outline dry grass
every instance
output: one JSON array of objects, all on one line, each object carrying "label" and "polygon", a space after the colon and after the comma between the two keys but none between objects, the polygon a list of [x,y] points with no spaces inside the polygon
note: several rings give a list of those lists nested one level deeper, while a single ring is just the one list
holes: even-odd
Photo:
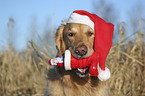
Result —
[{"label": "dry grass", "polygon": [[35,60],[34,56],[32,56],[32,50],[29,49],[22,53],[16,53],[13,51],[9,49],[8,50],[4,52],[0,52],[0,96],[30,96],[33,94],[37,96],[43,96],[45,85],[46,87],[46,69],[39,61]]},{"label": "dry grass", "polygon": [[[138,32],[135,39],[133,41],[123,42],[123,41],[125,37],[124,32],[122,26],[122,24],[120,24],[120,32],[119,41],[120,43],[116,45],[114,44],[111,49],[107,59],[107,65],[111,71],[112,75],[108,82],[109,82],[112,96],[145,96],[145,49],[144,36],[143,32]],[[38,60],[32,50],[29,47],[25,52],[19,53],[14,51],[8,48],[7,49],[6,51],[1,51],[0,54],[0,95],[3,96],[43,96],[44,90],[46,86],[46,70],[48,69],[44,64],[43,60]]]},{"label": "dry grass", "polygon": [[[144,40],[143,36],[144,36],[142,32],[140,31],[136,34],[137,38],[133,40],[128,42],[129,43],[123,42],[118,45],[114,45],[110,51],[110,53],[108,57],[108,67],[110,68],[112,75],[111,80],[110,78],[109,83],[111,88],[112,96],[145,96],[145,44],[143,40]],[[119,39],[120,41],[125,40],[122,38],[124,38],[123,34],[124,34],[122,30],[122,26],[120,25],[120,33]]]}]

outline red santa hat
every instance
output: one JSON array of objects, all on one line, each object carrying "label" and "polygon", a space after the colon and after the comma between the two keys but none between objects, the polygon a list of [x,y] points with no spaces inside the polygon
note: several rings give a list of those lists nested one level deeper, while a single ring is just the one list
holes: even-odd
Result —
[{"label": "red santa hat", "polygon": [[85,24],[91,27],[95,32],[95,38],[94,45],[94,49],[97,54],[99,54],[99,65],[103,71],[104,69],[105,71],[105,64],[106,58],[111,47],[112,43],[112,38],[114,29],[114,25],[110,23],[105,22],[105,21],[96,15],[83,10],[76,10],[78,11],[74,11],[71,15],[67,23],[76,23]]}]

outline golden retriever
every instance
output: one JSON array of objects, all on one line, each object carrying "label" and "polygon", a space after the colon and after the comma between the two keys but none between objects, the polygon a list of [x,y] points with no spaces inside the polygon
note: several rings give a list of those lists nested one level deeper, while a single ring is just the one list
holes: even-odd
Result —
[{"label": "golden retriever", "polygon": [[[56,66],[48,71],[48,91],[49,95],[47,96],[109,96],[109,90],[107,85],[106,82],[103,82],[98,79],[98,77],[92,76],[89,73],[89,68],[81,68],[83,69],[78,68],[68,71],[67,72],[64,68],[58,67]],[[67,25],[63,25],[58,28],[56,35],[56,41],[58,53],[57,56],[62,56],[65,50],[68,49],[70,50],[72,55],[76,58],[85,58],[90,56],[94,51],[93,47],[94,39],[94,31],[88,26],[83,24],[73,23],[68,23]]]}]

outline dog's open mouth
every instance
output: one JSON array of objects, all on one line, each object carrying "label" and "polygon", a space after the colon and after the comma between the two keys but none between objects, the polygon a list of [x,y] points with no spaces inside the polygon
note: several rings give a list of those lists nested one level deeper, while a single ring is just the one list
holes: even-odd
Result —
[{"label": "dog's open mouth", "polygon": [[88,76],[89,72],[89,68],[87,67],[85,68],[76,68],[75,71],[76,69],[76,74],[80,77],[84,77]]}]

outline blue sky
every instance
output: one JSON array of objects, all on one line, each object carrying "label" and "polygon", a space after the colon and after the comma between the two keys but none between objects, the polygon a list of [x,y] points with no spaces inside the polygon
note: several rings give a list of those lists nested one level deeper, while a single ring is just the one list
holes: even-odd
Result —
[{"label": "blue sky", "polygon": [[[100,0],[40,0],[0,0],[0,47],[5,46],[6,46],[7,30],[7,26],[9,18],[12,17],[15,21],[17,34],[15,38],[18,38],[16,39],[17,41],[18,49],[26,48],[25,47],[26,43],[28,40],[30,26],[32,22],[32,20],[35,16],[37,18],[37,22],[40,30],[41,30],[44,28],[46,19],[50,20],[50,26],[51,28],[52,24],[56,26],[54,27],[58,27],[63,19],[67,19],[71,13],[75,10],[85,10],[91,12],[93,12],[93,2],[97,3]],[[128,17],[127,18],[128,12],[133,6],[136,7],[136,4],[140,1],[142,2],[142,6],[145,6],[145,0],[104,0],[108,3],[112,3],[115,7],[118,12],[120,18],[118,19],[121,21],[127,21]],[[143,17],[145,17],[145,14],[143,14]],[[53,23],[51,22],[56,21]]]}]

